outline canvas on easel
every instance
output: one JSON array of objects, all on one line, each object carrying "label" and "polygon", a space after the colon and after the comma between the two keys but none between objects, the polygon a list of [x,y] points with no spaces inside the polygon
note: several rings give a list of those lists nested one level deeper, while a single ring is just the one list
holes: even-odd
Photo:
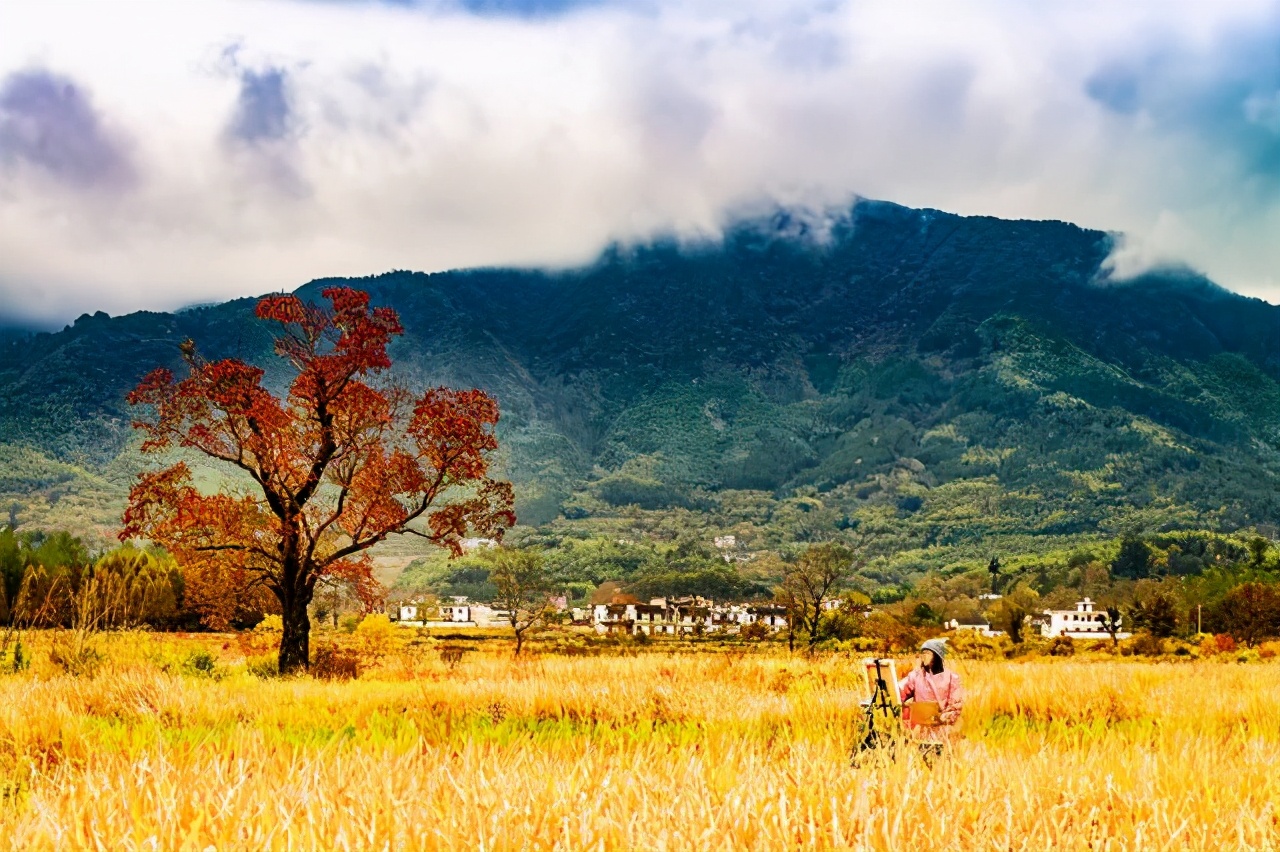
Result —
[{"label": "canvas on easel", "polygon": [[884,681],[885,695],[890,706],[896,708],[900,705],[897,685],[896,662],[892,659],[865,658],[862,662],[865,692],[866,699],[864,703],[868,703],[875,694],[877,677]]}]

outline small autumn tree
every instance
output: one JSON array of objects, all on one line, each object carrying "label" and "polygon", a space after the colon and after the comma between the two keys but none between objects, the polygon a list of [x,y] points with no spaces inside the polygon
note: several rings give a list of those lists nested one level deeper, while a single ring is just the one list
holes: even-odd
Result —
[{"label": "small autumn tree", "polygon": [[493,432],[499,416],[497,404],[481,391],[437,388],[418,395],[376,378],[391,366],[386,347],[403,330],[393,309],[370,308],[368,293],[346,288],[327,288],[321,294],[328,304],[312,304],[290,294],[260,299],[256,316],[277,325],[275,351],[293,378],[282,398],[263,387],[264,370],[237,359],[205,361],[189,340],[181,347],[188,374],[179,380],[168,368],[152,371],[128,397],[131,404],[148,407],[149,415],[134,424],[145,433],[144,452],[191,449],[240,470],[245,486],[207,495],[197,490],[183,461],[140,475],[130,494],[120,538],[147,538],[163,546],[180,561],[188,575],[188,599],[210,626],[224,626],[246,597],[265,589],[278,605],[283,620],[278,669],[287,674],[309,666],[309,606],[318,582],[325,578],[344,579],[364,599],[375,602],[379,593],[367,551],[390,536],[411,533],[458,554],[468,532],[495,537],[514,522],[511,485],[489,478],[489,458],[498,445]]},{"label": "small autumn tree", "polygon": [[1025,629],[1029,618],[1033,616],[1038,607],[1038,593],[1024,585],[1020,585],[1000,599],[988,614],[992,624],[1005,632],[1015,644],[1021,644],[1025,637]]},{"label": "small autumn tree", "polygon": [[787,608],[789,647],[793,647],[795,631],[799,630],[808,634],[808,648],[813,649],[823,636],[824,603],[833,598],[836,590],[850,575],[854,567],[856,552],[843,544],[830,542],[812,545],[785,569],[781,583],[775,591],[775,600]]},{"label": "small autumn tree", "polygon": [[1280,591],[1275,586],[1256,582],[1246,582],[1231,589],[1212,611],[1211,620],[1216,630],[1227,633],[1250,647],[1265,639],[1280,636]]},{"label": "small autumn tree", "polygon": [[512,628],[516,642],[515,655],[520,655],[526,633],[546,624],[555,611],[552,602],[552,585],[541,554],[533,550],[498,547],[486,551],[480,558],[490,566],[489,580],[498,591],[493,602],[506,613],[506,619]]}]

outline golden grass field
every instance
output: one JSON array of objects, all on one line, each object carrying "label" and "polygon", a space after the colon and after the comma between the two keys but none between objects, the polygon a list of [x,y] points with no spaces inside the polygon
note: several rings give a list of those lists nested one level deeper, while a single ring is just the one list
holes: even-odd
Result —
[{"label": "golden grass field", "polygon": [[[93,678],[55,674],[35,647],[30,670],[0,676],[0,844],[13,849],[303,850],[394,849],[520,850],[525,849],[1280,849],[1280,665],[1207,662],[1060,661],[955,663],[969,691],[962,737],[951,755],[929,770],[918,757],[849,767],[861,677],[850,657],[790,658],[781,652],[699,653],[656,645],[637,655],[512,658],[497,642],[449,667],[430,646],[400,653],[359,681],[258,679],[234,664],[235,644],[222,638],[125,636],[105,640],[108,664]],[[220,679],[163,671],[190,643],[205,643],[227,661]]]}]

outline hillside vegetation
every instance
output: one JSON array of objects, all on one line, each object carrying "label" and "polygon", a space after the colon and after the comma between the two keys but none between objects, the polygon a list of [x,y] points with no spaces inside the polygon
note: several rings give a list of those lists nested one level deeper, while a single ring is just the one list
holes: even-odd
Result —
[{"label": "hillside vegetation", "polygon": [[[479,386],[501,402],[505,473],[516,483],[523,534],[564,551],[570,542],[644,541],[669,548],[731,534],[742,559],[874,525],[886,583],[955,565],[982,566],[992,554],[1055,553],[1125,533],[1188,529],[1233,530],[1276,522],[1280,429],[1280,308],[1234,295],[1186,272],[1110,282],[1102,267],[1113,243],[1109,235],[1058,222],[1013,222],[866,202],[823,222],[787,214],[741,224],[715,245],[658,244],[609,250],[590,267],[560,272],[481,270],[428,275],[403,272],[343,281],[398,309],[407,332],[391,350],[401,378],[414,383]],[[178,343],[193,337],[208,357],[237,355],[271,368],[269,330],[252,318],[252,299],[171,314],[87,315],[63,330],[0,345],[0,499],[19,525],[65,528],[100,541],[111,535],[129,478],[140,468],[123,395],[153,366],[179,364]],[[395,552],[402,565],[418,554],[409,547]],[[303,286],[311,296],[333,280]]]}]

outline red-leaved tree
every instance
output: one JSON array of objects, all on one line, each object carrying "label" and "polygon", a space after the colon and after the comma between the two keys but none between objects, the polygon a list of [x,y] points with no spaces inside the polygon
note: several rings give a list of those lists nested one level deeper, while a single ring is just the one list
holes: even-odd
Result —
[{"label": "red-leaved tree", "polygon": [[283,624],[278,663],[282,674],[307,668],[309,660],[309,605],[318,582],[346,581],[369,603],[379,594],[367,550],[393,534],[413,534],[458,553],[468,532],[498,538],[515,520],[511,485],[489,477],[489,457],[498,446],[493,431],[500,415],[495,400],[479,390],[432,389],[416,397],[392,383],[371,381],[391,366],[386,346],[402,330],[397,314],[389,308],[370,308],[367,292],[331,287],[321,293],[330,305],[314,305],[288,294],[260,299],[256,316],[279,325],[275,349],[294,371],[287,395],[281,399],[262,386],[264,370],[236,359],[204,361],[189,341],[181,347],[189,375],[178,380],[169,369],[153,370],[129,396],[130,404],[149,406],[150,416],[134,424],[145,432],[144,452],[187,447],[241,470],[245,486],[207,495],[197,490],[185,462],[140,475],[131,492],[120,538],[147,538],[167,548],[183,565],[207,624],[223,625],[246,597],[265,589],[278,601]]}]

